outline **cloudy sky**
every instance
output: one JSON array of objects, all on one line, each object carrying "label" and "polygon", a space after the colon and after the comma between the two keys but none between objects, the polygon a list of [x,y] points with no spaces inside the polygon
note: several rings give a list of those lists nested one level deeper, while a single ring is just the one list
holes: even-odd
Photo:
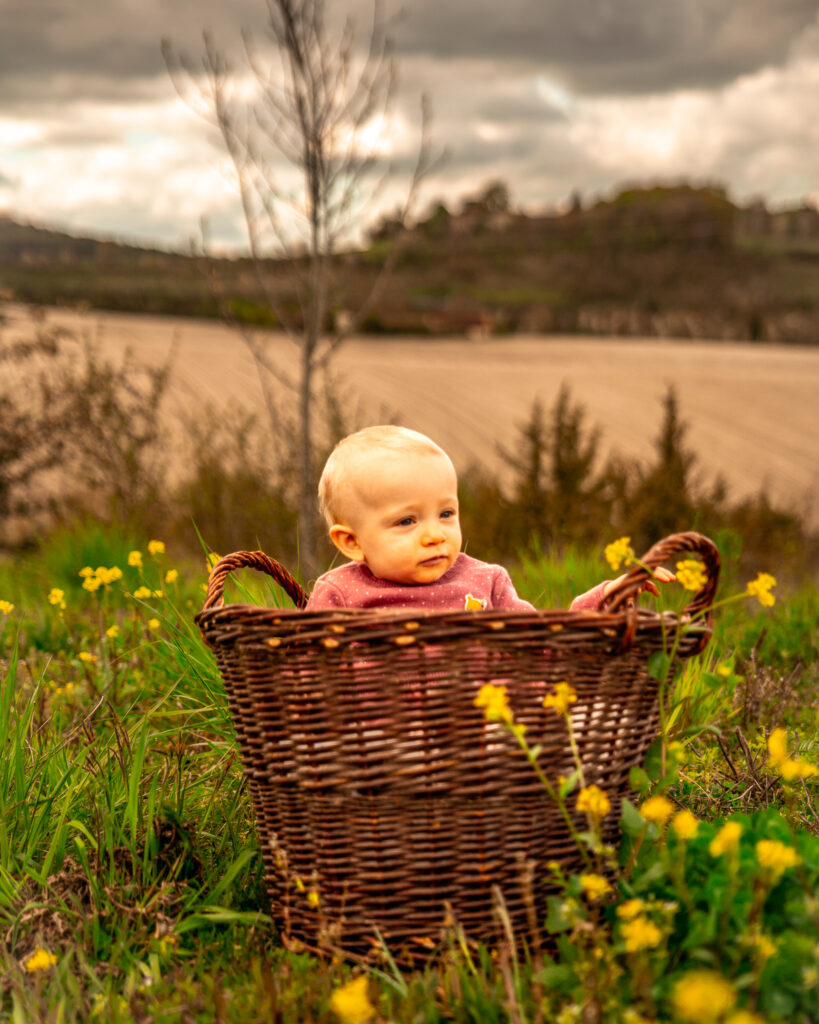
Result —
[{"label": "cloudy sky", "polygon": [[[401,166],[417,141],[420,95],[427,92],[433,105],[435,140],[448,151],[447,160],[426,184],[421,206],[440,196],[451,206],[492,178],[507,180],[516,206],[532,211],[559,206],[575,189],[587,200],[613,194],[622,183],[681,180],[722,182],[736,202],[763,196],[772,207],[819,199],[819,0],[408,0],[392,28],[401,76],[390,123],[375,133],[381,150]],[[207,217],[214,244],[239,245],[243,239],[242,221],[229,164],[212,131],[180,98],[169,76],[159,45],[164,37],[197,60],[203,29],[210,28],[228,52],[237,48],[242,28],[257,32],[264,26],[264,0],[0,0],[0,212],[41,223],[179,248],[198,235],[200,218]],[[366,25],[371,0],[327,0],[334,19],[343,9]],[[400,181],[396,179],[381,199],[392,204]]]}]

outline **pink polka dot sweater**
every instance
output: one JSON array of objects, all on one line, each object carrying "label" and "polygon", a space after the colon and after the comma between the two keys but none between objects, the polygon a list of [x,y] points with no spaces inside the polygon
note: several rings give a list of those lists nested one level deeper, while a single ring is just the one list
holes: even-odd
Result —
[{"label": "pink polka dot sweater", "polygon": [[[375,577],[365,565],[351,562],[330,571],[318,578],[310,596],[306,611],[316,611],[337,608],[387,608],[395,610],[423,609],[432,610],[465,610],[474,609],[533,610],[534,606],[517,595],[508,572],[503,566],[486,563],[461,553],[448,571],[434,583],[421,585],[403,584]],[[604,582],[572,600],[571,610],[595,610],[603,596]]]}]

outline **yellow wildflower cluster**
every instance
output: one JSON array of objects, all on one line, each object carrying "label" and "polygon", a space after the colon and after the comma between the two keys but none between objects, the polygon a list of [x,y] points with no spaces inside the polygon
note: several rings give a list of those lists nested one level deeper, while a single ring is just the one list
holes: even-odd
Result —
[{"label": "yellow wildflower cluster", "polygon": [[689,809],[683,809],[675,814],[671,822],[671,826],[678,838],[684,841],[695,838],[699,828],[699,821]]},{"label": "yellow wildflower cluster", "polygon": [[66,609],[66,603],[64,599],[65,595],[62,589],[55,587],[50,590],[48,597],[48,601],[51,605],[59,607],[60,611]]},{"label": "yellow wildflower cluster", "polygon": [[756,851],[759,864],[777,879],[786,869],[797,866],[801,861],[797,851],[791,847],[776,840],[761,840],[756,843]]},{"label": "yellow wildflower cluster", "polygon": [[68,682],[64,686],[56,687],[55,694],[59,696],[71,696],[75,689],[74,683]]},{"label": "yellow wildflower cluster", "polygon": [[138,550],[132,550],[128,555],[128,565],[132,567],[141,568],[143,564],[142,552]]},{"label": "yellow wildflower cluster", "polygon": [[155,618],[151,618],[148,622],[148,628],[154,631],[159,629],[161,624],[159,619]]},{"label": "yellow wildflower cluster", "polygon": [[618,907],[616,911],[617,916],[624,920],[630,920],[641,914],[645,908],[645,904],[643,900],[638,898],[633,898],[626,901]]},{"label": "yellow wildflower cluster", "polygon": [[686,559],[676,563],[676,574],[678,582],[687,590],[694,591],[700,590],[705,586],[708,577],[704,566],[700,561],[692,559]]},{"label": "yellow wildflower cluster", "polygon": [[746,593],[750,596],[756,597],[763,606],[770,607],[775,604],[775,596],[769,592],[777,585],[776,578],[767,573],[760,572],[755,580],[751,581],[747,584]]},{"label": "yellow wildflower cluster", "polygon": [[819,768],[815,765],[800,758],[791,758],[788,753],[786,729],[778,728],[772,731],[768,740],[769,762],[770,766],[779,772],[785,781],[808,778],[819,774]]},{"label": "yellow wildflower cluster", "polygon": [[47,970],[57,963],[57,956],[38,946],[35,951],[26,958],[24,962],[25,970],[32,973],[43,970]]},{"label": "yellow wildflower cluster", "polygon": [[758,932],[750,936],[750,944],[754,948],[759,959],[763,963],[776,954],[778,948],[776,943],[769,937],[761,932]]},{"label": "yellow wildflower cluster", "polygon": [[592,785],[579,790],[576,806],[579,812],[588,814],[597,820],[601,820],[610,812],[610,801],[606,793],[596,785]]},{"label": "yellow wildflower cluster", "polygon": [[604,555],[606,560],[614,571],[618,571],[621,565],[629,566],[634,560],[635,554],[631,545],[631,541],[630,537],[622,537],[617,540],[607,545],[604,550]]},{"label": "yellow wildflower cluster", "polygon": [[597,874],[590,873],[579,876],[579,881],[585,895],[592,901],[597,901],[612,891],[611,886],[606,878]]},{"label": "yellow wildflower cluster", "polygon": [[206,559],[207,566],[209,571],[212,570],[221,558],[221,556],[215,552],[209,552]]},{"label": "yellow wildflower cluster", "polygon": [[627,921],[622,925],[621,930],[625,943],[626,952],[638,952],[643,950],[656,948],[662,940],[662,932],[657,926],[645,916],[639,915]]},{"label": "yellow wildflower cluster", "polygon": [[147,545],[149,554],[153,556],[163,555],[165,552],[165,546],[164,542],[157,540],[150,540]]},{"label": "yellow wildflower cluster", "polygon": [[149,599],[152,595],[152,591],[146,586],[142,585],[134,591],[133,596],[138,599],[143,600]]},{"label": "yellow wildflower cluster", "polygon": [[508,703],[506,686],[487,683],[482,686],[474,700],[474,706],[483,709],[487,721],[511,723],[513,719],[511,710]]},{"label": "yellow wildflower cluster", "polygon": [[113,624],[105,630],[106,636],[110,639],[115,639],[119,634],[119,627],[117,624]]},{"label": "yellow wildflower cluster", "polygon": [[646,800],[640,808],[640,813],[646,821],[655,823],[662,826],[674,812],[675,808],[674,804],[666,797],[662,795],[656,795]]},{"label": "yellow wildflower cluster", "polygon": [[731,1013],[725,1020],[724,1024],[766,1024],[763,1018],[752,1012],[744,1009],[738,1009]]},{"label": "yellow wildflower cluster", "polygon": [[716,857],[728,854],[732,854],[736,852],[738,848],[741,835],[743,828],[741,824],[737,822],[726,822],[709,845],[709,851],[712,856]]},{"label": "yellow wildflower cluster", "polygon": [[97,656],[87,651],[83,650],[78,653],[79,660],[85,663],[92,663],[98,661]]},{"label": "yellow wildflower cluster", "polygon": [[9,615],[16,605],[6,600],[0,600],[0,614]]},{"label": "yellow wildflower cluster", "polygon": [[375,1014],[375,1008],[368,998],[368,980],[366,975],[361,975],[335,991],[331,997],[330,1003],[332,1009],[343,1024],[367,1024]]},{"label": "yellow wildflower cluster", "polygon": [[677,981],[672,991],[672,1003],[677,1016],[692,1024],[702,1024],[716,1019],[728,1011],[734,1006],[736,999],[733,987],[725,978],[713,971],[705,969],[692,970]]},{"label": "yellow wildflower cluster", "polygon": [[566,714],[570,705],[577,701],[577,694],[573,688],[569,683],[565,682],[558,682],[555,687],[555,693],[546,695],[543,700],[543,707],[547,709],[554,709],[557,714]]},{"label": "yellow wildflower cluster", "polygon": [[170,569],[166,572],[164,580],[166,584],[172,584],[177,582],[179,574],[177,569]]},{"label": "yellow wildflower cluster", "polygon": [[116,566],[110,567],[100,566],[95,569],[89,567],[85,567],[78,573],[83,579],[82,587],[90,592],[98,590],[102,586],[108,586],[112,583],[122,578],[122,572],[120,568]]}]

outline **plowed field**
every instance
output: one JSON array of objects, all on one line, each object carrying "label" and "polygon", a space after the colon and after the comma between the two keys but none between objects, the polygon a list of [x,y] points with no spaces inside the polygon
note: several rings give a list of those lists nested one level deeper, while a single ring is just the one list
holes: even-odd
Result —
[{"label": "plowed field", "polygon": [[[341,348],[333,364],[335,378],[369,423],[395,419],[435,437],[462,468],[477,460],[502,469],[497,444],[510,446],[536,395],[549,408],[563,381],[587,409],[587,421],[602,427],[604,445],[630,457],[648,458],[661,421],[661,399],[668,383],[676,386],[689,445],[697,453],[700,472],[705,482],[722,473],[734,498],[754,493],[765,485],[773,502],[805,512],[815,525],[819,519],[819,349],[701,341],[540,336],[479,339],[356,338]],[[255,366],[243,341],[227,327],[211,322],[110,314],[58,312],[50,318],[97,337],[106,350],[122,352],[128,346],[143,360],[156,364],[175,346],[172,405],[204,406],[206,402],[262,404]],[[296,368],[296,350],[286,338],[271,333],[266,340],[270,357],[283,367]],[[8,329],[17,334],[31,329],[26,310],[7,306]]]}]

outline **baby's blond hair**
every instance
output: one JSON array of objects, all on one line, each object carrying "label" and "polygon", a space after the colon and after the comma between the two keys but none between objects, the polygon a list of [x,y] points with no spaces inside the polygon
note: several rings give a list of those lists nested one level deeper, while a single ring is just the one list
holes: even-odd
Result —
[{"label": "baby's blond hair", "polygon": [[448,459],[444,450],[424,434],[404,427],[393,425],[379,425],[365,428],[347,436],[337,443],[326,462],[318,486],[319,509],[329,527],[342,521],[341,508],[342,481],[346,480],[361,457],[379,450],[398,453],[415,453],[424,452],[441,455]]}]

